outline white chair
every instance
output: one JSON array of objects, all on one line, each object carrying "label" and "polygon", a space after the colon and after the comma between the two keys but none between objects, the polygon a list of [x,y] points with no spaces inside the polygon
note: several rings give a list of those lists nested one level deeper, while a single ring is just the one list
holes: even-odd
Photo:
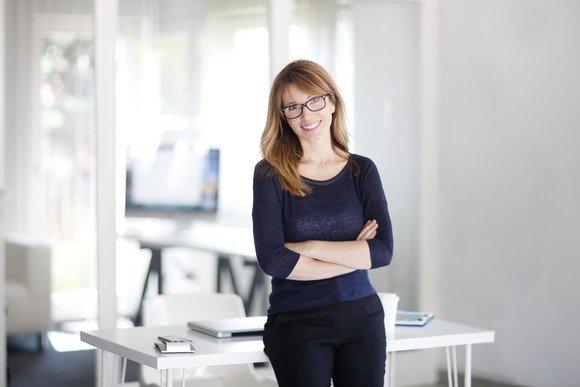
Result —
[{"label": "white chair", "polygon": [[39,341],[39,349],[42,349],[42,335],[52,328],[51,309],[51,259],[52,251],[49,243],[44,239],[20,235],[9,235],[4,238],[5,248],[5,265],[6,271],[5,294],[7,316],[6,321],[6,334],[29,333],[37,333]]},{"label": "white chair", "polygon": [[[221,318],[229,318],[246,317],[242,299],[234,294],[203,293],[201,294],[163,295],[145,299],[143,306],[143,320],[144,326],[153,326],[187,324],[188,321]],[[260,377],[252,364],[242,364],[240,365],[216,366],[198,367],[185,370],[186,385],[193,387],[223,387],[227,386],[246,387],[260,386],[265,387],[279,386],[275,380]],[[159,372],[149,367],[141,366],[141,383],[147,387],[157,386],[160,380]],[[181,372],[174,372],[175,385],[181,385],[182,381]]]}]

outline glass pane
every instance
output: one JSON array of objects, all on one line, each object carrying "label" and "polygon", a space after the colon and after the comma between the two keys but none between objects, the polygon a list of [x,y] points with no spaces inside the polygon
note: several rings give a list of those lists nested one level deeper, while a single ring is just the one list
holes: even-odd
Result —
[{"label": "glass pane", "polygon": [[[180,4],[179,13],[154,1],[121,0],[120,5],[120,17],[117,76],[118,116],[118,128],[126,146],[127,165],[130,170],[140,169],[144,165],[151,168],[162,159],[167,163],[173,163],[179,149],[189,149],[185,153],[195,152],[199,149],[219,149],[219,213],[247,220],[251,210],[251,174],[255,163],[259,157],[259,140],[266,116],[267,96],[269,87],[267,5],[266,0],[228,1],[203,1]],[[168,192],[171,183],[167,180],[163,188]],[[167,154],[168,149],[174,149],[171,156]],[[136,176],[131,171],[131,180]],[[150,192],[147,197],[155,196]]]},{"label": "glass pane", "polygon": [[[191,205],[175,209],[176,205],[191,204],[198,185],[206,192],[214,190],[217,182],[204,180],[202,184],[196,184],[203,168],[198,168],[196,155],[209,149],[219,149],[219,198],[218,209],[220,216],[236,221],[251,222],[252,184],[253,167],[259,158],[259,140],[265,122],[269,84],[267,0],[221,1],[195,1],[119,0],[119,31],[117,53],[117,128],[124,147],[121,158],[126,160],[127,173],[121,188],[120,198],[130,197],[121,229],[135,230],[139,233],[162,233],[171,228],[176,220],[186,224],[197,216]],[[201,254],[197,251],[172,251],[168,249],[163,256],[164,292],[215,292],[215,257]],[[136,312],[149,260],[131,241],[123,241],[117,264],[119,313],[129,315]],[[154,204],[172,204],[173,210],[165,212],[156,209]],[[136,211],[132,200],[136,198],[147,205]],[[148,290],[156,292],[155,275]],[[208,169],[214,175],[213,166]]]},{"label": "glass pane", "polygon": [[39,232],[53,241],[53,291],[60,291],[94,287],[95,281],[95,194],[96,190],[95,139],[93,95],[93,66],[94,54],[93,39],[73,32],[52,32],[44,35],[40,66],[41,70],[40,100],[41,104],[41,187],[41,203],[38,216]]},{"label": "glass pane", "polygon": [[[312,1],[296,0],[293,3],[293,16],[289,34],[290,60],[301,59],[309,59],[321,65],[331,73],[338,86],[346,105],[348,132],[354,136],[354,109],[353,96],[354,88],[353,84],[354,72],[353,30],[350,1],[326,0]],[[354,145],[354,138],[351,137],[351,146]]]}]

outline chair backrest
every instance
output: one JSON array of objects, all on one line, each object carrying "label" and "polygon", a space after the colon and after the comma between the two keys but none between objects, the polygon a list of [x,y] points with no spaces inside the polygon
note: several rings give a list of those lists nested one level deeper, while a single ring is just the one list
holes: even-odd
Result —
[{"label": "chair backrest", "polygon": [[37,279],[36,277],[50,276],[50,263],[52,252],[48,239],[17,234],[9,234],[4,237],[6,270],[5,275],[7,280],[11,280],[23,284],[30,283]]},{"label": "chair backrest", "polygon": [[[221,318],[237,318],[246,316],[242,299],[238,295],[218,293],[197,293],[193,294],[163,295],[147,298],[143,302],[143,326],[175,325],[184,324],[190,321]],[[236,374],[250,375],[255,373],[252,364],[240,364],[236,365],[197,367],[186,370],[186,379],[192,379],[194,385],[206,381],[200,385],[225,385],[218,380],[212,381],[212,379]],[[141,384],[146,385],[159,382],[159,372],[147,366],[141,366]]]},{"label": "chair backrest", "polygon": [[210,293],[198,293],[194,294],[162,295],[144,299],[143,310],[143,322],[144,326],[152,326],[185,324],[190,321],[220,318],[230,318],[245,317],[245,312],[242,299],[238,295],[232,294]]},{"label": "chair backrest", "polygon": [[50,242],[46,239],[32,236],[16,234],[8,234],[0,243],[4,243],[5,251],[5,306],[7,315],[6,322],[6,328],[8,333],[43,332],[52,328],[51,288],[51,264],[52,250]]}]

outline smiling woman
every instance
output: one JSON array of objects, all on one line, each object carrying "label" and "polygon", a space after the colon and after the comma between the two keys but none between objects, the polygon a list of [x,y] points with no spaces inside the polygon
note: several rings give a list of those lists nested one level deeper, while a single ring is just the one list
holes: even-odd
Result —
[{"label": "smiling woman", "polygon": [[[302,148],[312,144],[321,144],[321,139],[326,140],[331,130],[332,147],[322,145],[326,151],[328,164],[342,164],[348,157],[348,133],[346,129],[345,109],[342,97],[334,81],[325,69],[313,62],[302,60],[293,62],[278,74],[271,88],[266,126],[261,138],[261,146],[264,157],[280,174],[283,188],[298,196],[304,196],[310,189],[300,178],[300,168],[308,168],[312,166],[308,157],[310,152]],[[298,139],[302,140],[309,139],[302,144]],[[303,157],[305,151],[307,157]]]},{"label": "smiling woman", "polygon": [[268,317],[263,336],[265,351],[271,361],[280,386],[328,386],[332,377],[337,385],[383,386],[386,357],[386,340],[382,305],[370,283],[367,270],[387,266],[391,261],[393,249],[392,230],[385,196],[377,167],[370,158],[349,152],[342,97],[330,75],[319,64],[301,59],[288,64],[274,80],[270,93],[267,122],[262,136],[261,147],[264,158],[255,166],[253,186],[253,231],[258,263],[264,272],[273,277]]},{"label": "smiling woman", "polygon": [[[309,99],[304,103],[289,102],[283,109],[284,114],[289,124],[299,137],[302,132],[310,133],[317,129],[323,121],[328,122],[328,127],[335,109],[332,101],[328,101],[329,109],[325,109],[327,105],[326,99],[330,94],[326,94],[321,96],[315,96]],[[285,89],[282,97],[283,101],[291,101],[304,99],[310,96],[304,94],[299,88],[292,84]],[[307,113],[303,114],[305,106]],[[299,127],[303,131],[297,131]]]}]

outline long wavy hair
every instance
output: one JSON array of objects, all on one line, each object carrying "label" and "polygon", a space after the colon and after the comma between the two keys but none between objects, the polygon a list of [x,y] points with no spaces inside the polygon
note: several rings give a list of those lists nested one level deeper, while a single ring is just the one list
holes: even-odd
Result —
[{"label": "long wavy hair", "polygon": [[323,67],[316,63],[308,60],[296,60],[285,66],[278,74],[274,80],[270,91],[266,124],[261,137],[261,152],[264,159],[270,164],[277,175],[282,188],[295,195],[303,197],[310,193],[311,189],[302,179],[298,171],[298,165],[303,156],[303,151],[300,141],[287,122],[282,109],[282,94],[289,85],[293,84],[304,92],[311,95],[319,95],[328,94],[335,107],[330,127],[331,141],[334,152],[350,161],[355,161],[350,157],[348,133],[346,127],[346,117],[343,99],[335,83],[330,75]]}]

